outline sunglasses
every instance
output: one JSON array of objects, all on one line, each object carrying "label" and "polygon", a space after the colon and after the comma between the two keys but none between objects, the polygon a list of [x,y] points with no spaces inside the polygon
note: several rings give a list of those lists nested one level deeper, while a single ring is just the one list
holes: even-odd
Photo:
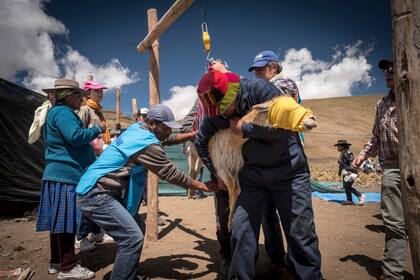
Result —
[{"label": "sunglasses", "polygon": [[393,74],[394,72],[392,67],[390,67],[386,69],[383,69],[383,73],[387,74],[388,73]]}]

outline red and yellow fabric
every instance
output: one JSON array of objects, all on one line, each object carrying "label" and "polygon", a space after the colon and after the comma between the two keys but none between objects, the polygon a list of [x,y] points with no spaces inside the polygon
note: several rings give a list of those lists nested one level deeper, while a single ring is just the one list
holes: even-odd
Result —
[{"label": "red and yellow fabric", "polygon": [[203,105],[205,112],[207,116],[216,116],[224,112],[228,107],[235,99],[237,95],[239,90],[240,80],[239,76],[231,72],[223,73],[216,70],[210,69],[201,79],[198,85],[197,90],[199,98]]}]

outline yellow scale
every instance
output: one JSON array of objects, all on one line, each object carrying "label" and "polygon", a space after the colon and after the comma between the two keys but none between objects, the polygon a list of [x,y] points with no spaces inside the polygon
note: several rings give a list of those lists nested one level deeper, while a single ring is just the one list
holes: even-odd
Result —
[{"label": "yellow scale", "polygon": [[203,42],[205,50],[205,51],[209,53],[211,49],[210,38],[209,32],[208,31],[207,24],[204,22],[203,21],[201,28],[202,26],[202,34]]}]

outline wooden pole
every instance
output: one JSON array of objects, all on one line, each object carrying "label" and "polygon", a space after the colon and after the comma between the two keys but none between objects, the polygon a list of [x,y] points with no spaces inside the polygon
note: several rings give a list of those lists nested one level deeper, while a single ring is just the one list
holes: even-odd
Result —
[{"label": "wooden pole", "polygon": [[120,122],[120,87],[116,87],[116,111],[115,124],[119,124]]},{"label": "wooden pole", "polygon": [[150,20],[149,23],[149,32],[143,41],[138,44],[137,49],[140,53],[144,53],[148,47],[150,47],[171,24],[193,3],[193,0],[177,0],[159,21],[160,22],[156,23],[152,29],[150,29]]},{"label": "wooden pole", "polygon": [[93,74],[92,73],[88,73],[86,77],[86,81],[92,81],[93,79]]},{"label": "wooden pole", "polygon": [[393,34],[395,86],[399,125],[399,136],[401,179],[404,209],[414,271],[415,279],[420,279],[420,126],[419,122],[420,118],[420,1],[416,0],[392,0],[392,14]]},{"label": "wooden pole", "polygon": [[[149,171],[148,173],[147,186],[147,217],[146,236],[146,240],[151,241],[157,241],[158,237],[158,176]],[[149,48],[149,91],[150,89],[149,101],[150,107],[156,104],[160,103],[159,78],[159,54],[158,50],[159,44],[157,40],[153,42]],[[157,22],[157,9],[150,9],[147,11],[148,19],[148,29],[150,33],[153,30]]]},{"label": "wooden pole", "polygon": [[134,122],[136,118],[137,114],[138,111],[136,98],[132,98],[132,121]]}]

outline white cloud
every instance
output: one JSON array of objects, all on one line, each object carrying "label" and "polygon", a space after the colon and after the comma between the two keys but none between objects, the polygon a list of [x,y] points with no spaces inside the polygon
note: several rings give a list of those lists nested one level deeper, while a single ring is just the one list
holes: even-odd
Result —
[{"label": "white cloud", "polygon": [[118,59],[114,58],[105,65],[96,65],[90,62],[88,58],[84,56],[69,46],[64,46],[65,52],[61,58],[57,58],[57,52],[50,35],[67,35],[68,31],[64,24],[45,13],[42,0],[16,0],[12,1],[0,1],[0,47],[0,76],[15,82],[17,73],[22,72],[26,74],[22,82],[29,88],[36,91],[46,87],[51,87],[55,78],[64,77],[76,80],[80,82],[85,81],[86,76],[90,71],[95,79],[104,83],[111,88],[120,85],[132,84],[138,80],[136,73],[131,73],[129,69],[121,65]]},{"label": "white cloud", "polygon": [[363,84],[367,87],[370,87],[373,79],[369,72],[372,67],[367,61],[366,57],[372,50],[372,46],[362,50],[362,42],[358,40],[355,44],[335,47],[330,61],[325,61],[314,59],[311,53],[306,47],[299,50],[293,49],[287,50],[284,59],[281,63],[283,67],[283,73],[295,81],[299,88],[302,99],[326,98],[330,97],[347,96],[351,96],[351,91],[357,84]]},{"label": "white cloud", "polygon": [[162,103],[170,108],[174,113],[176,120],[181,120],[190,110],[192,108],[197,97],[197,92],[195,86],[190,85],[188,86],[175,86],[170,89],[171,96],[168,100],[164,100]]}]

